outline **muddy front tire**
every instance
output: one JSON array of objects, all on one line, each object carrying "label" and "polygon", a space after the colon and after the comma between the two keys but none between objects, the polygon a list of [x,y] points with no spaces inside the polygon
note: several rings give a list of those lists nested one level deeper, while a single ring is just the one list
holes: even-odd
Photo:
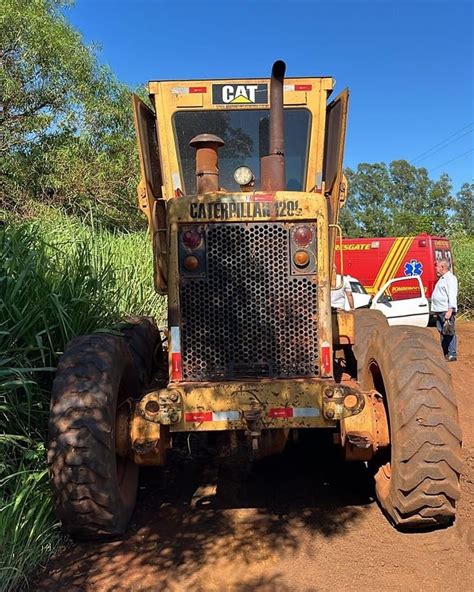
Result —
[{"label": "muddy front tire", "polygon": [[376,332],[385,330],[388,326],[387,318],[380,311],[365,309],[357,309],[352,312],[354,319],[354,345],[345,348],[345,367],[344,371],[349,373],[353,378],[357,377],[358,370],[357,367],[357,360],[363,360],[367,347],[368,341],[372,334]]},{"label": "muddy front tire", "polygon": [[461,469],[461,438],[456,401],[449,372],[441,353],[439,346],[426,329],[413,327],[397,326],[374,332],[369,339],[365,351],[358,360],[359,381],[364,389],[374,388],[382,394],[389,419],[390,437],[390,449],[375,462],[375,480],[377,497],[382,507],[393,523],[402,529],[422,529],[448,524],[454,519],[456,501],[460,495],[459,476]]},{"label": "muddy front tire", "polygon": [[388,327],[388,323],[387,319],[382,312],[376,310],[362,309],[357,309],[353,311],[354,319],[355,336],[354,353],[356,359],[362,358],[367,348],[368,340],[375,331],[381,331]]},{"label": "muddy front tire", "polygon": [[131,397],[137,397],[150,372],[150,367],[144,368],[139,359],[152,358],[158,335],[157,329],[149,320],[137,320],[124,337],[102,333],[76,338],[69,343],[59,362],[52,393],[49,430],[50,436],[48,459],[55,510],[66,532],[80,538],[106,538],[122,534],[126,528],[134,508],[137,488],[138,468],[131,460],[117,456],[115,442],[115,422],[117,409]]}]

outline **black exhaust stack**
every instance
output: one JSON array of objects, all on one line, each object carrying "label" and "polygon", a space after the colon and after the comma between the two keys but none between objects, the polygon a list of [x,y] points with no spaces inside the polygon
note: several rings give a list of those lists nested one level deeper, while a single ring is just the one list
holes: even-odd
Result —
[{"label": "black exhaust stack", "polygon": [[284,107],[283,94],[284,78],[286,67],[285,62],[278,60],[273,64],[271,77],[270,90],[270,126],[269,155],[261,158],[261,189],[264,191],[278,191],[286,189],[284,147]]}]

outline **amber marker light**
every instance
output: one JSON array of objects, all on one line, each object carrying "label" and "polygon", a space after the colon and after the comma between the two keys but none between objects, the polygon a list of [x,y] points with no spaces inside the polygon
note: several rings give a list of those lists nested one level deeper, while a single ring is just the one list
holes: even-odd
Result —
[{"label": "amber marker light", "polygon": [[202,236],[198,231],[194,230],[188,230],[183,233],[182,241],[185,247],[189,249],[195,249],[200,246],[202,240]]},{"label": "amber marker light", "polygon": [[313,238],[313,231],[307,226],[299,226],[294,230],[293,237],[294,242],[299,246],[302,247],[309,245]]},{"label": "amber marker light", "polygon": [[295,265],[301,268],[302,268],[306,267],[309,263],[309,256],[307,252],[302,250],[298,250],[294,255],[294,259]]},{"label": "amber marker light", "polygon": [[199,264],[199,262],[198,258],[192,255],[188,256],[184,259],[183,264],[186,270],[190,271],[194,271],[198,268]]}]

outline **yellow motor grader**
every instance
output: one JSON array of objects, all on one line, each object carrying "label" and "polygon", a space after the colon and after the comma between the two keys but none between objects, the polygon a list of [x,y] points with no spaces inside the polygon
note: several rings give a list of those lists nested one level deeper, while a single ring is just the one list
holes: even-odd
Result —
[{"label": "yellow motor grader", "polygon": [[282,451],[291,431],[324,428],[330,431],[345,460],[369,462],[374,471],[376,493],[382,509],[396,527],[416,529],[446,524],[454,519],[461,466],[461,440],[455,397],[440,347],[424,328],[388,325],[381,312],[365,309],[349,312],[331,310],[330,291],[337,281],[332,271],[337,242],[342,239],[337,217],[348,193],[342,168],[349,94],[347,90],[328,103],[336,81],[329,77],[285,78],[285,63],[276,61],[270,78],[149,82],[150,107],[136,96],[133,103],[141,167],[139,206],[147,217],[153,245],[155,290],[168,297],[167,329],[161,334],[152,318],[130,318],[117,331],[73,338],[60,359],[51,399],[49,462],[56,511],[66,530],[77,537],[112,537],[125,531],[135,504],[139,466],[164,466],[173,437],[180,433],[221,432],[236,446],[245,446],[255,459]]}]

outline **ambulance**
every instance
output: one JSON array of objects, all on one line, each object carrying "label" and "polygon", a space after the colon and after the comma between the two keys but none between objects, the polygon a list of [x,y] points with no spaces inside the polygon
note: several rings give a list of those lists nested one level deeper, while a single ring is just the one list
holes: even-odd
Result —
[{"label": "ambulance", "polygon": [[[453,263],[451,242],[446,238],[435,237],[427,234],[420,234],[413,237],[395,237],[373,238],[343,239],[342,244],[342,253],[343,273],[357,278],[369,294],[374,294],[389,280],[394,278],[420,276],[422,281],[426,297],[430,299],[437,280],[435,268],[436,261],[443,258]],[[340,273],[341,262],[340,257],[336,255],[336,265]],[[414,282],[413,289],[401,290],[410,298],[410,291],[416,291]],[[336,250],[340,250],[340,245],[336,245]],[[401,291],[394,288],[394,292]]]},{"label": "ambulance", "polygon": [[[387,317],[390,324],[412,324],[420,326],[427,326],[429,319],[430,299],[437,280],[435,265],[437,260],[446,259],[453,265],[452,247],[448,239],[423,234],[412,237],[394,237],[343,239],[341,255],[340,245],[336,245],[336,266],[339,274],[343,270],[344,275],[351,277],[354,286],[358,286],[356,292],[366,291],[369,296],[370,308],[380,309]],[[361,294],[358,299],[367,298]]]}]

